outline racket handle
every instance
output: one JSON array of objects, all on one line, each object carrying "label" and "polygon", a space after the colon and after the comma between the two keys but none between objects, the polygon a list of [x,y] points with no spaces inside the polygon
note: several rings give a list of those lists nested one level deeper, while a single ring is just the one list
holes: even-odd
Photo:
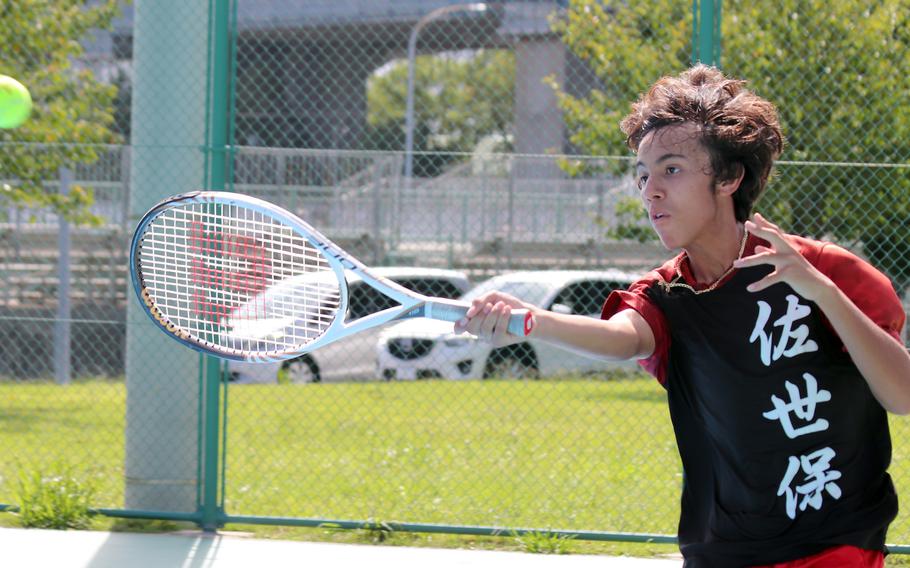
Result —
[{"label": "racket handle", "polygon": [[[465,316],[470,305],[464,302],[435,300],[425,304],[424,317],[446,321],[456,322]],[[532,331],[536,323],[530,310],[524,309],[512,309],[507,331],[511,334],[520,337],[527,337]]]},{"label": "racket handle", "polygon": [[526,337],[532,332],[535,322],[531,311],[526,309],[512,309],[508,327],[508,332],[513,335],[520,337]]}]

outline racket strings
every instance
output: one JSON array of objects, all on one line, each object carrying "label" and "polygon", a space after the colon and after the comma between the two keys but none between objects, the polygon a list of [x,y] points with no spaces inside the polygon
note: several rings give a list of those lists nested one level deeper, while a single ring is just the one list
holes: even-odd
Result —
[{"label": "racket strings", "polygon": [[260,211],[236,205],[203,203],[193,203],[165,210],[146,227],[138,254],[138,264],[150,298],[168,320],[202,342],[231,351],[261,353],[291,349],[315,340],[332,324],[341,302],[339,283],[327,259],[296,230]]}]

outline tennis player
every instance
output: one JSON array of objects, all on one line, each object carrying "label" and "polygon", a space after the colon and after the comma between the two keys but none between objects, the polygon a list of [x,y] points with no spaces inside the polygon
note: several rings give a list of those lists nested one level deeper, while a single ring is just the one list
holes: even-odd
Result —
[{"label": "tennis player", "polygon": [[470,332],[501,346],[518,340],[504,331],[511,308],[531,309],[536,323],[531,336],[592,356],[609,359],[635,358],[664,385],[685,474],[678,534],[685,567],[785,566],[790,567],[881,567],[884,563],[886,529],[897,513],[897,496],[887,471],[892,453],[886,412],[910,413],[910,357],[899,339],[906,316],[889,279],[855,255],[835,245],[788,234],[752,210],[784,145],[775,107],[714,68],[698,65],[677,76],[660,78],[634,105],[620,125],[637,157],[637,185],[654,229],[666,248],[682,252],[623,291],[615,292],[606,300],[601,320],[548,312],[496,291],[477,299],[455,329]]}]

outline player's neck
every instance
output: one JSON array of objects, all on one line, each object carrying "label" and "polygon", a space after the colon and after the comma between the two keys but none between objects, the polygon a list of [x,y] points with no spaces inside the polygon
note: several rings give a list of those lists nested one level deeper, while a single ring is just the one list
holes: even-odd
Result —
[{"label": "player's neck", "polygon": [[709,243],[694,243],[685,249],[692,275],[698,283],[713,283],[727,274],[743,249],[743,243],[746,236],[744,227],[739,223],[733,223],[717,231]]}]

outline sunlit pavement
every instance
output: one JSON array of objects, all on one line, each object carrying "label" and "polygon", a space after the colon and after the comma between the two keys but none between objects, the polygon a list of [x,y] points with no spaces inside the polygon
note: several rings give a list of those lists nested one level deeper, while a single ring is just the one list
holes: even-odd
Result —
[{"label": "sunlit pavement", "polygon": [[209,535],[202,533],[160,534],[115,533],[86,531],[55,531],[31,529],[0,528],[0,563],[3,567],[50,568],[266,568],[325,566],[333,568],[357,564],[370,567],[421,568],[594,568],[680,568],[681,560],[632,558],[592,555],[544,555],[515,552],[398,547],[255,539],[227,534]]}]

